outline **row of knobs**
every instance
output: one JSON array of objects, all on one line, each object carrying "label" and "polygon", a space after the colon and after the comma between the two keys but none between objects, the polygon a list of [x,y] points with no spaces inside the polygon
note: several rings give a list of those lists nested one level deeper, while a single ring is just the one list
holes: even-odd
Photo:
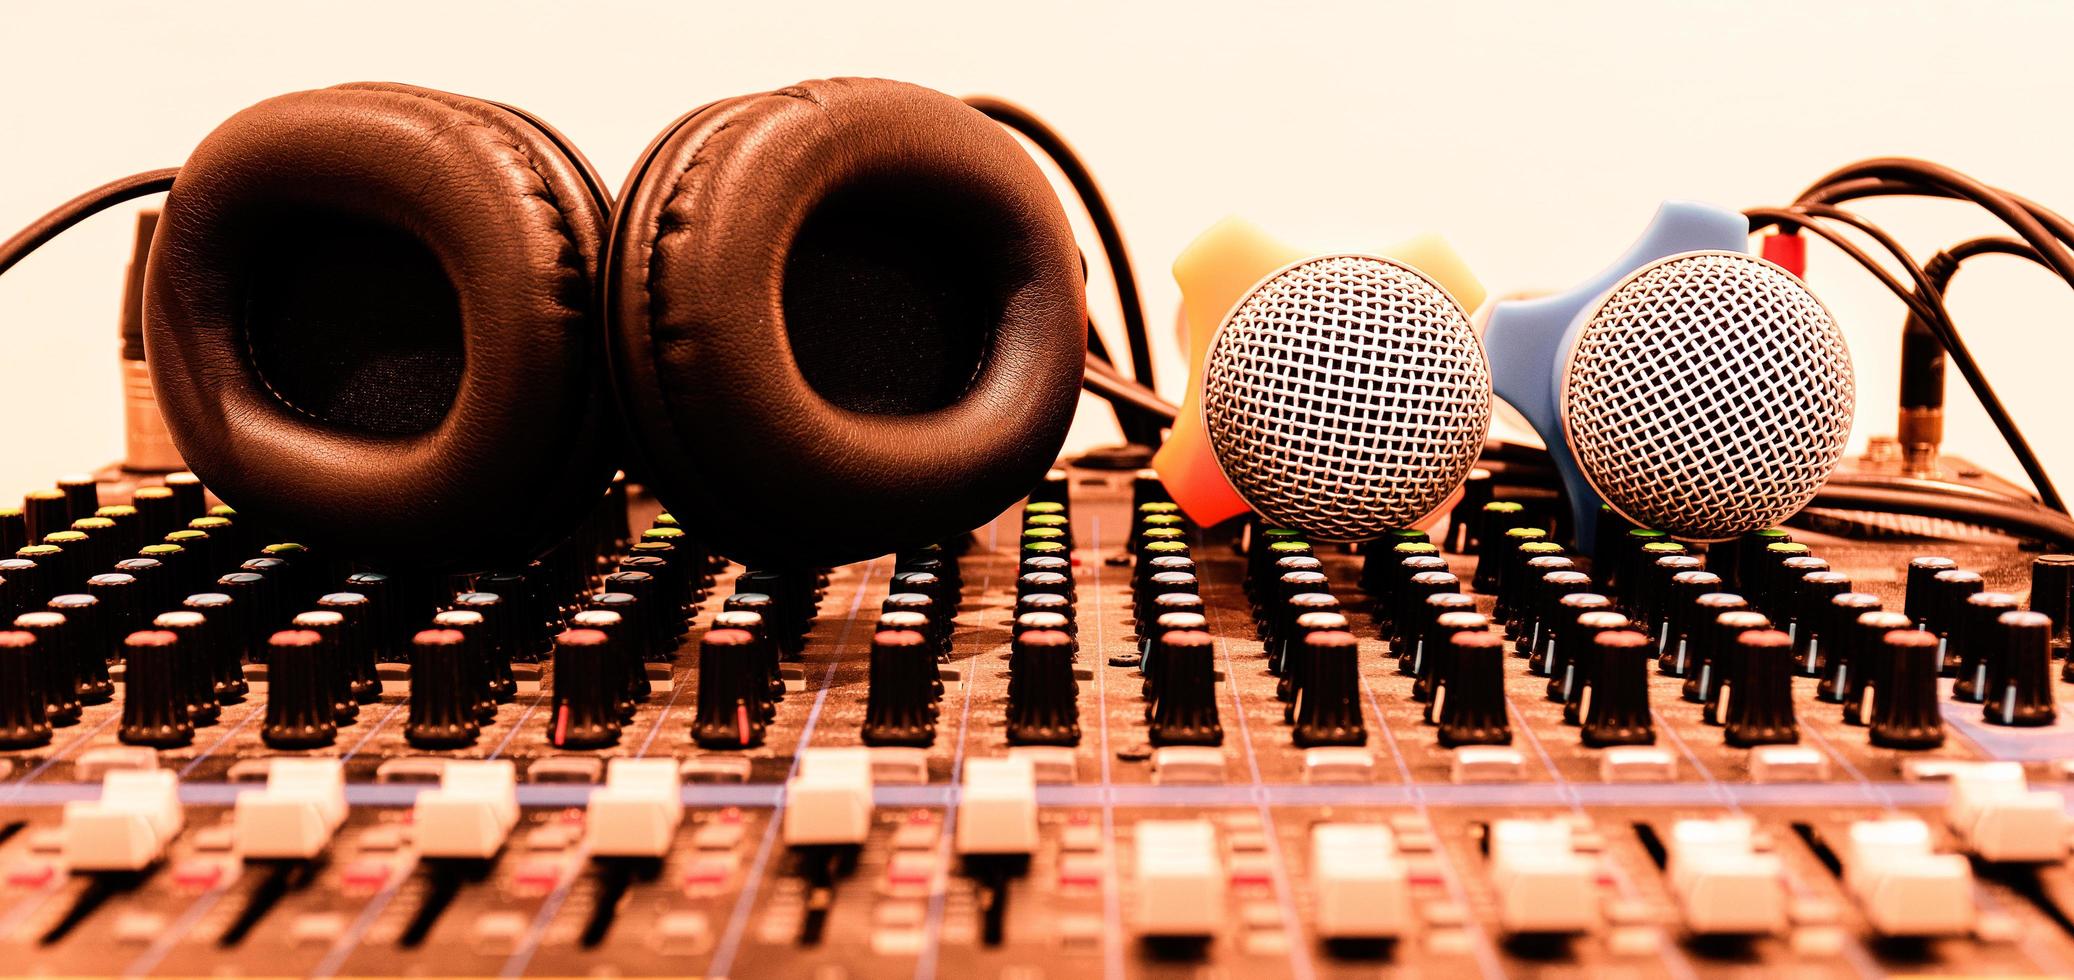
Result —
[{"label": "row of knobs", "polygon": [[[89,573],[128,536],[176,522],[205,503],[199,482],[177,475],[164,487],[138,488],[131,504],[84,510],[91,518],[67,519],[98,502],[98,488],[89,480],[31,494],[23,508],[0,510],[0,540],[32,541],[0,564],[0,603],[16,628],[0,634],[0,747],[25,748],[48,743],[54,728],[78,722],[82,704],[106,703],[116,693],[109,667],[122,665],[122,709],[118,737],[125,743],[162,748],[182,746],[249,694],[244,663],[265,663],[268,688],[261,738],[272,748],[292,749],[328,746],[380,693],[376,661],[410,660],[414,668],[406,738],[423,749],[466,746],[516,689],[511,663],[554,657],[558,682],[548,724],[550,742],[560,747],[596,747],[617,741],[620,724],[649,692],[645,663],[669,660],[716,565],[666,514],[634,541],[625,527],[623,483],[578,536],[612,552],[566,548],[521,573],[476,575],[473,590],[436,601],[435,585],[366,572],[346,576],[344,589],[311,599],[337,571],[299,545],[277,544],[214,580],[207,573],[231,562],[252,535],[228,508],[218,507],[86,581],[85,592],[64,593],[62,586]],[[812,604],[783,603],[793,576],[751,572],[741,582],[777,594],[738,593],[730,606],[809,611],[795,625],[781,613],[773,636],[796,652]],[[442,608],[426,631],[411,632],[412,608]],[[580,599],[558,601],[572,582]],[[621,555],[612,565],[601,565],[603,552]]]}]

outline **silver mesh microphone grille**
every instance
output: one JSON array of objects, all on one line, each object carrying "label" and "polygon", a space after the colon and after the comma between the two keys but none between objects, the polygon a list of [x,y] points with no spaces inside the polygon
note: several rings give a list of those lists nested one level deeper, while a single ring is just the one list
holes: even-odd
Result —
[{"label": "silver mesh microphone grille", "polygon": [[1222,323],[1207,352],[1202,407],[1214,455],[1236,492],[1267,520],[1324,541],[1362,541],[1428,516],[1464,480],[1489,431],[1491,384],[1485,356],[1466,315],[1449,293],[1409,266],[1376,257],[1337,255],[1310,259],[1284,269],[1257,285]]},{"label": "silver mesh microphone grille", "polygon": [[1791,274],[1764,260],[1732,252],[1699,252],[1669,257],[1638,270],[1613,288],[1581,328],[1562,385],[1564,428],[1586,479],[1613,508],[1640,525],[1694,540],[1720,540],[1775,524],[1800,510],[1822,486],[1844,454],[1855,403],[1853,372],[1843,336],[1822,303]]}]

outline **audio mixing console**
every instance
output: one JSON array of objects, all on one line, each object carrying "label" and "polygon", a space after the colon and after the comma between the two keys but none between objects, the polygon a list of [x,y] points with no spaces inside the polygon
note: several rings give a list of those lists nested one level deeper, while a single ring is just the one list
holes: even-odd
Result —
[{"label": "audio mixing console", "polygon": [[[1823,678],[1748,633],[1732,652],[1693,632],[1691,663],[1729,678],[1729,695],[1704,708],[1657,665],[1656,637],[1611,667],[1623,640],[1593,646],[1602,673],[1572,703],[1583,625],[1567,632],[1536,611],[1563,600],[1518,587],[1491,592],[1488,542],[1425,561],[1457,579],[1395,579],[1382,556],[1254,533],[1249,559],[1226,535],[1195,529],[1140,503],[1150,488],[1127,473],[1075,469],[954,548],[809,573],[726,570],[690,586],[683,637],[653,614],[667,593],[622,606],[623,622],[546,609],[568,629],[550,654],[523,641],[468,648],[513,661],[504,703],[478,704],[440,645],[488,631],[465,614],[484,600],[448,599],[440,625],[404,652],[318,616],[294,623],[345,662],[356,642],[384,647],[349,723],[328,689],[301,687],[336,734],[297,744],[292,712],[299,640],[273,637],[247,651],[242,701],[225,697],[214,719],[172,695],[173,713],[192,717],[192,738],[153,742],[145,686],[166,681],[149,640],[130,638],[113,697],[83,705],[49,740],[0,753],[0,972],[42,975],[1342,976],[1381,974],[1719,976],[2074,973],[2074,882],[2067,868],[2068,724],[1989,724],[1989,706],[1955,699],[1946,677],[1933,709],[1943,713],[1942,744],[1893,748],[1816,693]],[[1868,545],[1795,532],[1816,557],[1892,611],[1904,608],[1909,560],[1927,553],[1981,578],[1953,590],[2029,590],[2033,557],[2008,546]],[[1903,629],[1851,662],[1891,671],[1856,708],[1905,743]],[[287,548],[252,573],[300,588],[307,611],[338,607],[342,570]],[[668,638],[643,668],[646,697],[625,694],[620,661],[589,656],[643,629]],[[1752,603],[1808,632],[1799,602],[1745,554],[1740,571]],[[576,572],[580,589],[638,592],[610,554]],[[1621,599],[1638,624],[1676,619],[1677,598]],[[1519,605],[1519,644],[1463,615]],[[1449,592],[1446,631],[1404,597]],[[943,641],[930,607],[957,589],[956,621]],[[177,619],[156,622],[182,656],[196,644]],[[2008,679],[2021,653],[1974,655]],[[514,589],[517,579],[449,583],[452,591]],[[633,529],[650,527],[657,508],[631,495]],[[1391,650],[1385,622],[1425,617]],[[1171,616],[1159,643],[1140,643],[1155,615]],[[128,503],[127,491],[103,486],[100,504]]]}]

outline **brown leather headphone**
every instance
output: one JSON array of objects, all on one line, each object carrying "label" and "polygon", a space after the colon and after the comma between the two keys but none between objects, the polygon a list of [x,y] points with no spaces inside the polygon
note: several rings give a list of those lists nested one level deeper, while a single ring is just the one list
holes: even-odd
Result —
[{"label": "brown leather headphone", "polygon": [[603,491],[616,464],[639,470],[675,514],[725,555],[754,564],[837,564],[935,540],[980,524],[1031,487],[1056,455],[1078,400],[1086,325],[1081,268],[1064,212],[1040,171],[1010,136],[965,103],[929,89],[881,79],[829,79],[709,104],[672,123],[635,165],[615,210],[586,161],[546,124],[510,106],[399,84],[357,84],[281,96],[241,111],[207,137],[178,173],[157,228],[144,295],[147,351],[160,403],[181,453],[205,483],[242,513],[355,555],[475,569],[522,563],[564,537]]}]

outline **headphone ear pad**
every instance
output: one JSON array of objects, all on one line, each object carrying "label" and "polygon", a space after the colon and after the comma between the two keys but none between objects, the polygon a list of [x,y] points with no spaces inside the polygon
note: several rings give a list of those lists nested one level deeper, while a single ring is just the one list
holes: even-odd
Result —
[{"label": "headphone ear pad", "polygon": [[610,484],[613,445],[594,287],[609,206],[586,163],[532,117],[493,103],[402,85],[360,84],[280,96],[239,112],[201,142],[179,174],[158,223],[143,296],[147,357],[160,407],[184,460],[217,495],[259,524],[346,556],[467,570],[522,564],[564,538]]},{"label": "headphone ear pad", "polygon": [[640,467],[673,512],[725,555],[756,565],[837,564],[945,538],[983,524],[1028,491],[1055,460],[1078,402],[1085,340],[1084,278],[1067,219],[1047,180],[1015,140],[982,114],[944,93],[886,80],[836,78],[716,103],[683,117],[656,140],[628,181],[608,249],[605,300],[617,390]]}]

